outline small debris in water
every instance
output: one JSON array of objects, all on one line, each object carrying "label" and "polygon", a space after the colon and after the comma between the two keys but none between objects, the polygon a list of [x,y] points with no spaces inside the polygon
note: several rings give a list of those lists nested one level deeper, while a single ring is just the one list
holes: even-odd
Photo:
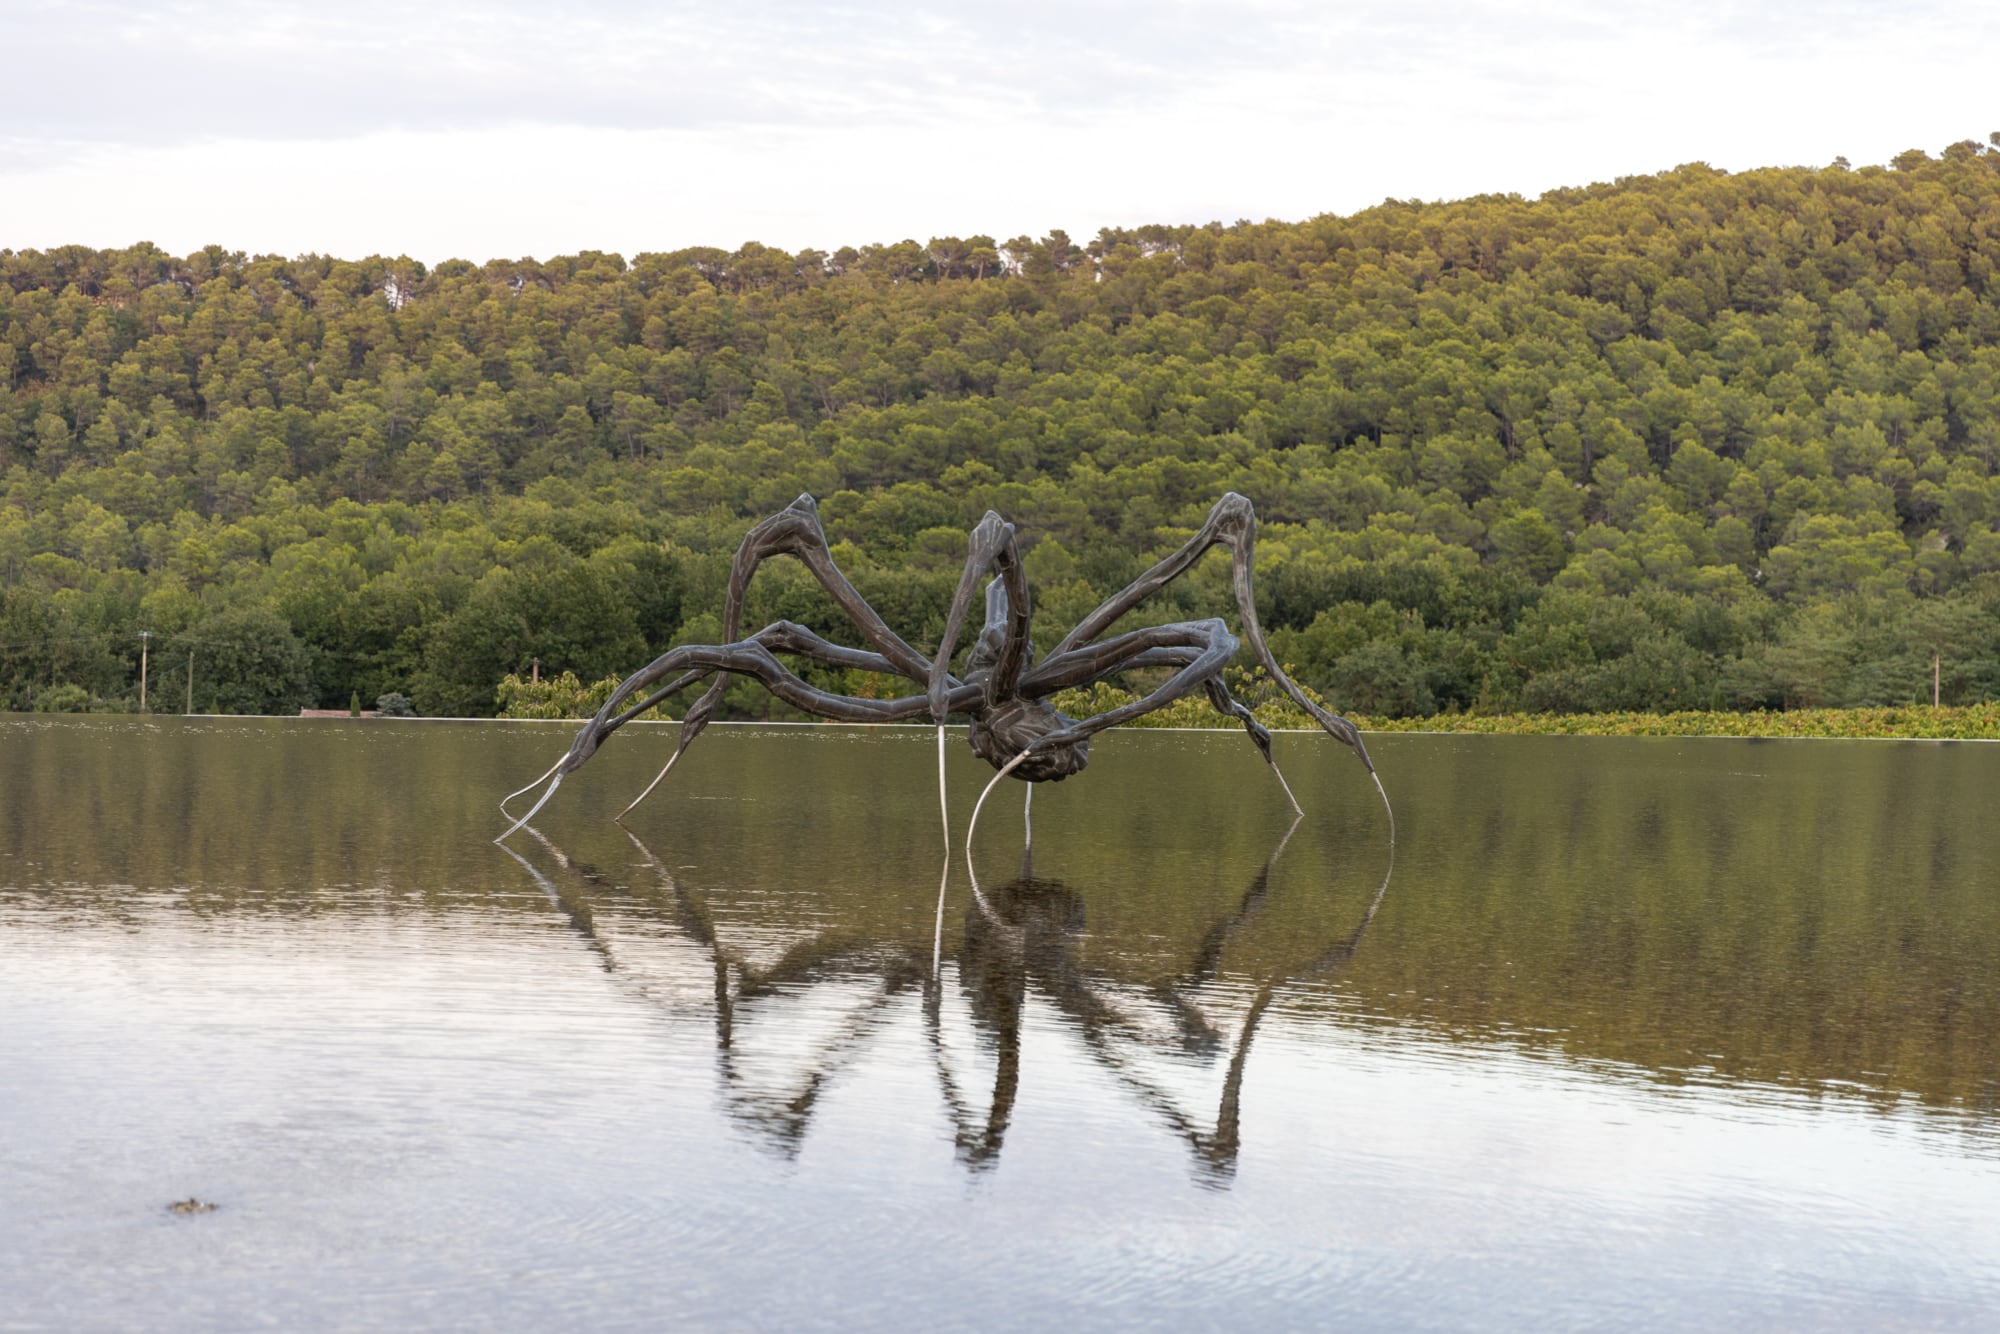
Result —
[{"label": "small debris in water", "polygon": [[216,1211],[220,1206],[213,1202],[206,1202],[194,1197],[190,1197],[184,1200],[180,1200],[170,1203],[167,1207],[169,1212],[179,1215],[189,1215],[204,1214]]}]

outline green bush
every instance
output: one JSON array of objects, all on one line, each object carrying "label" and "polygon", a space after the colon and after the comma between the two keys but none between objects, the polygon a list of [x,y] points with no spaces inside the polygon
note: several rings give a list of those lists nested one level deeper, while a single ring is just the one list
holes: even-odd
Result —
[{"label": "green bush", "polygon": [[84,688],[71,684],[58,684],[42,691],[34,698],[34,711],[45,713],[79,713],[89,711],[92,704],[92,697]]},{"label": "green bush", "polygon": [[[503,679],[496,693],[500,709],[498,717],[512,719],[586,719],[592,717],[615,690],[623,678],[609,675],[585,687],[573,672],[565,671],[538,681],[526,680],[511,674]],[[642,720],[669,721],[670,716],[661,705],[642,715]]]}]

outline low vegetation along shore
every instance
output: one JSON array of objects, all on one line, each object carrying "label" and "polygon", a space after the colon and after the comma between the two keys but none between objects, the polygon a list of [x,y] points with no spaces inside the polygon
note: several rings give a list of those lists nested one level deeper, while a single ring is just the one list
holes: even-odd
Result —
[{"label": "low vegetation along shore", "polygon": [[1621,713],[1573,715],[1438,715],[1423,719],[1355,719],[1364,731],[1539,735],[1982,740],[2000,739],[2000,707],[1988,706],[1824,709],[1752,713],[1693,711],[1665,714]]},{"label": "low vegetation along shore", "polygon": [[[1965,706],[1910,706],[1772,711],[1607,712],[1563,714],[1446,712],[1415,719],[1349,714],[1362,731],[1504,735],[1531,735],[2000,740],[2000,703]],[[500,689],[504,719],[584,719],[594,713],[618,683],[613,677],[585,686],[568,673],[544,680],[527,682],[510,676]],[[1231,691],[1251,705],[1258,720],[1274,731],[1315,729],[1315,724],[1275,690],[1261,669],[1231,673]],[[1197,694],[1133,721],[1137,727],[1235,729]],[[1070,716],[1089,717],[1135,699],[1131,692],[1103,684],[1059,693],[1052,702]],[[655,709],[649,718],[668,722],[673,715]]]}]

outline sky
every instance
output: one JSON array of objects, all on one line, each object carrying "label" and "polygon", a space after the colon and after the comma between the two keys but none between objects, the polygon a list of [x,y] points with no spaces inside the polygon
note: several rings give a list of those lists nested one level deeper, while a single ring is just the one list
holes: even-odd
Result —
[{"label": "sky", "polygon": [[1986,0],[1832,3],[1601,0],[1006,0],[988,5],[602,0],[387,3],[382,0],[0,0],[0,249],[152,242],[178,254],[212,243],[253,253],[409,256],[427,262],[762,243],[792,250],[958,235],[1094,235],[1099,227],[1347,214],[1389,198],[1445,199],[1496,191],[1528,194],[1700,161],[1728,170],[1849,160],[1858,166],[2000,130],[1999,7]]}]

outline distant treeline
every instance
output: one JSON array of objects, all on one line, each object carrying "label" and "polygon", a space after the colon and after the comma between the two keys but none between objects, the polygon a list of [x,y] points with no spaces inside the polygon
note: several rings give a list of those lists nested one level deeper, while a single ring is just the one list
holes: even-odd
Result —
[{"label": "distant treeline", "polygon": [[[1700,165],[1542,196],[1399,203],[1304,222],[1107,229],[1092,240],[969,237],[789,254],[762,246],[471,264],[70,248],[0,254],[0,708],[131,706],[145,631],[152,706],[275,712],[406,692],[424,713],[490,714],[507,673],[621,674],[672,643],[714,641],[727,562],[747,524],[810,491],[852,579],[908,639],[936,636],[972,523],[990,506],[1021,525],[1043,643],[1187,533],[1225,489],[1259,506],[1259,603],[1280,657],[1339,707],[1370,715],[1805,707],[1993,699],[2000,683],[2000,152],[1970,140],[1877,167],[1720,172]],[[802,570],[784,561],[758,580],[748,629],[782,615],[852,640]],[[1226,610],[1225,561],[1146,608],[1165,620]],[[747,685],[731,697],[739,714],[772,707]]]}]

